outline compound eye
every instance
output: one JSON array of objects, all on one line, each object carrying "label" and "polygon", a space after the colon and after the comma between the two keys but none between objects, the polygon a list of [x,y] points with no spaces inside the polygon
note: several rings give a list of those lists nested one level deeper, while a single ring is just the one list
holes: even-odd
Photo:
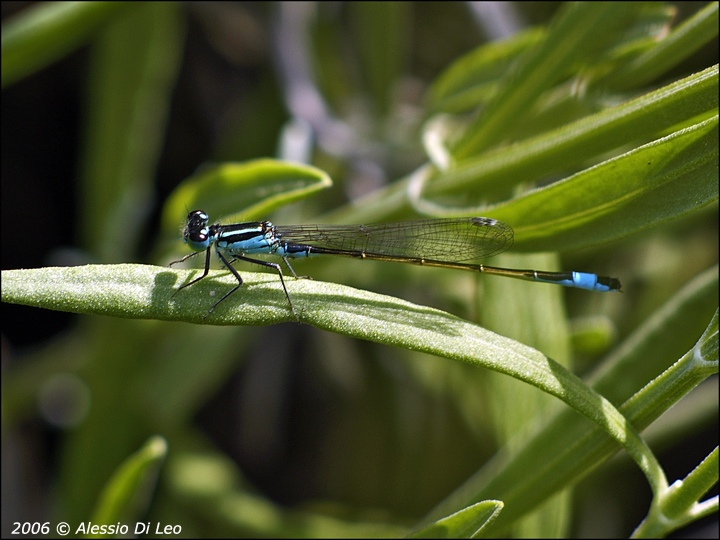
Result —
[{"label": "compound eye", "polygon": [[206,232],[194,232],[189,234],[188,235],[188,240],[191,242],[195,243],[199,243],[201,244],[206,242],[208,238],[208,236]]},{"label": "compound eye", "polygon": [[204,211],[200,210],[196,210],[189,213],[188,218],[190,219],[207,220],[208,218],[207,214]]},{"label": "compound eye", "polygon": [[193,250],[198,251],[204,250],[208,248],[211,242],[208,227],[204,227],[198,230],[186,231],[184,238],[185,241]]}]

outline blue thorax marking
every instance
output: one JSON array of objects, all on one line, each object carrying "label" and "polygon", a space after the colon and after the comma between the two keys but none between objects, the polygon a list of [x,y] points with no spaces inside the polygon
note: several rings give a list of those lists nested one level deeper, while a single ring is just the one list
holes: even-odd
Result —
[{"label": "blue thorax marking", "polygon": [[235,254],[274,254],[276,251],[277,240],[275,238],[272,224],[269,222],[252,222],[230,226],[223,226],[216,242],[217,249]]}]

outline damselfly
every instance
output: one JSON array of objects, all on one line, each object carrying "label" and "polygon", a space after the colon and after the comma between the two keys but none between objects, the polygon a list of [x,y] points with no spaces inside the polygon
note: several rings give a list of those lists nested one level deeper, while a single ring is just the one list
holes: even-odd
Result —
[{"label": "damselfly", "polygon": [[320,255],[333,255],[473,271],[602,292],[620,291],[621,285],[619,279],[578,272],[552,272],[499,268],[462,261],[474,261],[502,253],[513,244],[513,231],[511,227],[497,220],[482,217],[431,219],[363,225],[317,225],[277,226],[268,221],[223,225],[217,224],[209,225],[209,216],[199,209],[189,213],[183,233],[184,240],[195,252],[172,264],[182,262],[202,251],[206,252],[205,269],[201,276],[178,288],[177,292],[205,278],[209,272],[211,247],[215,247],[217,255],[238,281],[237,285],[216,302],[205,316],[209,316],[218,305],[243,285],[242,277],[232,265],[235,261],[246,261],[275,269],[278,273],[290,307],[295,317],[299,320],[287,290],[280,264],[247,257],[247,255],[264,254],[276,255],[283,259],[295,278],[298,277],[287,259]]}]

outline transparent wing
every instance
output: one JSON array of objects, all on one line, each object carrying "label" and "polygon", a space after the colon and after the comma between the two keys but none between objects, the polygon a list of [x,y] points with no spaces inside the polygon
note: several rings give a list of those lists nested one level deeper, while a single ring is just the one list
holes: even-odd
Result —
[{"label": "transparent wing", "polygon": [[513,244],[513,232],[511,227],[499,221],[481,217],[470,218],[436,219],[356,225],[319,225],[275,226],[276,237],[285,242],[309,245],[315,247],[403,258],[423,258],[451,262],[471,261],[494,256],[508,249]]}]

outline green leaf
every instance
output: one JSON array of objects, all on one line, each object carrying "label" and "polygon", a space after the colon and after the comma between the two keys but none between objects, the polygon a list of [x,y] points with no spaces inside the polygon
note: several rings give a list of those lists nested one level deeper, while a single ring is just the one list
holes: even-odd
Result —
[{"label": "green leaf", "polygon": [[639,3],[569,3],[562,6],[550,27],[545,39],[535,47],[529,49],[519,62],[520,66],[506,78],[497,98],[467,130],[452,152],[457,160],[469,157],[504,139],[503,133],[519,119],[542,93],[565,77],[569,66],[598,52],[623,32],[626,26],[630,26],[643,6]]},{"label": "green leaf", "polygon": [[172,2],[151,2],[141,4],[114,20],[94,43],[90,50],[89,85],[86,116],[87,124],[82,153],[82,180],[78,189],[81,199],[81,219],[80,228],[83,238],[83,246],[98,256],[101,262],[117,262],[130,259],[136,251],[138,242],[145,242],[145,220],[153,198],[155,177],[165,135],[167,116],[182,57],[184,22],[179,4]]},{"label": "green leaf", "polygon": [[277,208],[309,196],[332,185],[332,181],[326,172],[314,167],[268,159],[259,159],[241,163],[225,163],[208,167],[182,182],[169,198],[164,209],[162,219],[163,237],[178,239],[178,225],[191,210],[202,209],[214,220],[224,219],[231,223],[263,218]]},{"label": "green leaf", "polygon": [[569,178],[515,199],[505,205],[497,206],[492,217],[512,223],[516,236],[515,249],[532,251],[566,249],[602,243],[625,237],[700,209],[718,199],[717,167],[718,153],[718,116],[583,171]]},{"label": "green leaf", "polygon": [[456,193],[467,201],[468,192],[481,192],[487,201],[487,193],[526,183],[531,184],[548,176],[559,175],[585,163],[595,161],[609,151],[641,141],[650,141],[676,126],[685,127],[699,122],[691,120],[700,115],[714,116],[718,106],[718,65],[634,99],[538,135],[457,163],[450,169],[437,172],[427,180],[423,190],[424,196],[432,201],[436,195]]},{"label": "green leaf", "polygon": [[[516,231],[515,248],[521,250],[564,249],[608,241],[637,232],[651,223],[657,223],[702,207],[717,199],[717,147],[718,65],[634,100],[520,142],[486,152],[440,171],[428,165],[355,205],[336,211],[330,219],[364,221],[407,216],[410,209],[424,215],[488,215],[509,223]],[[606,160],[562,181],[517,195],[520,185],[562,175],[602,159]],[[644,140],[654,141],[612,159],[603,158],[605,153],[626,145],[635,145]],[[629,211],[631,200],[643,210],[644,214]],[[442,154],[441,143],[434,142],[432,153]],[[444,136],[426,133],[426,137],[437,140]],[[645,223],[638,223],[640,215],[650,219]],[[501,204],[488,204],[496,200],[508,200]],[[549,238],[561,231],[564,237]],[[429,129],[443,129],[431,123]],[[656,138],[669,130],[669,135]]]},{"label": "green leaf", "polygon": [[[483,209],[490,215],[512,225],[515,232],[514,250],[522,251],[562,250],[609,242],[646,229],[697,210],[717,200],[718,115],[578,173],[564,180],[514,198],[506,203]],[[428,210],[433,204],[418,201],[416,206]],[[475,214],[481,209],[465,209],[457,213]]]},{"label": "green leaf", "polygon": [[[673,517],[677,517],[691,510],[695,502],[699,500],[711,490],[717,483],[717,474],[719,461],[718,446],[692,471],[679,483],[672,485],[664,501],[663,508],[664,513]],[[717,512],[717,500],[714,508]]]},{"label": "green leaf", "polygon": [[[308,280],[298,280],[287,284],[301,321],[332,332],[427,353],[491,369],[529,383],[560,399],[595,422],[625,447],[647,476],[655,493],[661,490],[666,482],[658,463],[643,440],[609,402],[588,388],[573,374],[536,350],[440,311],[400,300],[339,285]],[[216,290],[216,272],[173,299],[174,286],[191,278],[191,272],[138,265],[114,265],[3,271],[3,301],[79,313],[110,315],[129,318],[170,320],[223,325],[239,324],[254,325],[288,321],[294,319],[276,277],[269,276],[275,285],[267,286],[269,280],[246,273],[244,288],[206,318],[208,305],[227,289]],[[235,278],[231,276],[222,280],[231,285]],[[262,287],[253,286],[265,281]]]},{"label": "green leaf", "polygon": [[26,8],[22,12],[3,21],[2,34],[2,84],[3,88],[49,65],[84,44],[99,27],[118,15],[119,11],[127,9],[133,5],[127,2],[45,2],[35,4]]},{"label": "green leaf", "polygon": [[[163,437],[153,435],[142,448],[128,458],[118,468],[106,485],[100,495],[92,520],[96,524],[134,523],[142,518],[148,508],[159,474],[160,468],[167,454],[167,443]],[[101,533],[97,535],[88,534],[89,537],[102,537]]]},{"label": "green leaf", "polygon": [[505,40],[488,43],[470,52],[456,61],[433,83],[426,96],[426,107],[429,114],[441,112],[458,113],[468,112],[484,104],[496,95],[502,78],[512,66],[520,54],[539,43],[547,34],[544,28],[534,28],[518,33]]},{"label": "green leaf", "polygon": [[407,538],[476,538],[481,537],[482,533],[496,518],[504,507],[502,501],[488,500],[471,505],[451,515],[434,522],[420,530],[409,534]]},{"label": "green leaf", "polygon": [[616,89],[636,88],[651,82],[695,53],[701,47],[713,39],[717,39],[718,31],[718,2],[711,2],[704,8],[675,28],[666,36],[656,42],[644,52],[625,65],[616,70],[609,73],[607,77],[597,83]]},{"label": "green leaf", "polygon": [[[642,430],[659,417],[698,384],[717,370],[717,356],[708,358],[713,364],[693,370],[690,360],[678,361],[678,354],[687,359],[686,351],[677,352],[677,343],[685,341],[685,334],[697,331],[697,322],[708,315],[708,308],[717,305],[718,283],[717,265],[696,277],[655,313],[616,349],[586,382],[597,392],[616,404],[636,429]],[[493,526],[493,533],[500,535],[522,516],[546,500],[553,494],[575,483],[596,466],[615,452],[618,446],[594,425],[570,411],[559,409],[555,415],[541,418],[516,435],[511,446],[498,454],[430,513],[426,519],[431,521],[472,503],[492,497],[502,500],[507,505]],[[706,333],[691,350],[698,350],[713,332]],[[717,324],[714,316],[708,329]]]},{"label": "green leaf", "polygon": [[405,2],[378,2],[360,2],[346,4],[355,39],[355,45],[358,50],[358,59],[372,100],[378,113],[383,116],[390,109],[393,90],[400,73],[407,61],[409,36],[408,31],[411,5]]}]

